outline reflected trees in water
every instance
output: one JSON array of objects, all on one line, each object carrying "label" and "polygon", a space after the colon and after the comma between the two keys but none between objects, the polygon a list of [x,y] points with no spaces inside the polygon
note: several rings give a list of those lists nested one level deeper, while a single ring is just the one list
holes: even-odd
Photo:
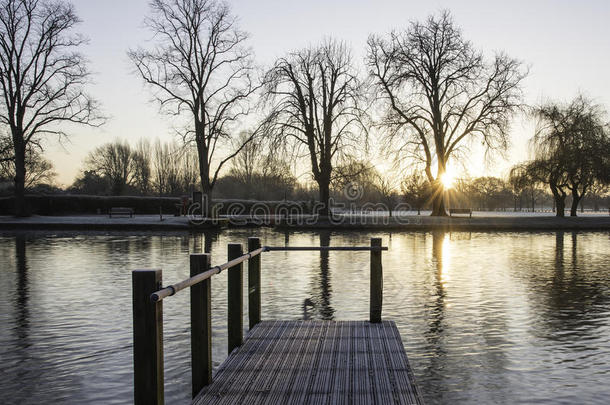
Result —
[{"label": "reflected trees in water", "polygon": [[23,234],[15,236],[15,251],[16,267],[17,285],[14,303],[15,309],[15,333],[18,346],[25,349],[29,346],[28,340],[29,334],[29,288],[28,269],[26,255],[26,238]]},{"label": "reflected trees in water", "polygon": [[587,271],[587,264],[584,252],[579,252],[578,238],[582,237],[576,231],[569,234],[570,241],[569,246],[570,252],[566,254],[566,232],[560,231],[555,233],[555,244],[553,265],[545,287],[540,293],[544,303],[540,307],[541,320],[545,326],[544,333],[550,340],[581,339],[590,339],[590,333],[586,332],[601,327],[599,312],[608,303],[609,299],[602,281],[604,275]]},{"label": "reflected trees in water", "polygon": [[[309,307],[312,307],[319,319],[328,320],[334,319],[335,310],[331,304],[332,290],[329,261],[329,251],[320,251],[319,272],[315,273],[311,281],[311,299],[306,299],[303,304],[304,314],[304,318],[309,318]],[[320,246],[330,246],[331,236],[329,231],[321,231],[319,235]]]}]

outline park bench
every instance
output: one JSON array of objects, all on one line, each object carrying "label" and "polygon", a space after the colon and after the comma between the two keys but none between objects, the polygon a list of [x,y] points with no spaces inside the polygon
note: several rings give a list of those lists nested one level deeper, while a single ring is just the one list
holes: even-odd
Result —
[{"label": "park bench", "polygon": [[469,214],[470,218],[472,217],[472,210],[468,208],[451,208],[449,211],[451,217],[454,214]]},{"label": "park bench", "polygon": [[130,219],[134,215],[134,211],[132,208],[124,207],[112,207],[109,211],[109,217],[111,218],[112,216],[129,215]]}]

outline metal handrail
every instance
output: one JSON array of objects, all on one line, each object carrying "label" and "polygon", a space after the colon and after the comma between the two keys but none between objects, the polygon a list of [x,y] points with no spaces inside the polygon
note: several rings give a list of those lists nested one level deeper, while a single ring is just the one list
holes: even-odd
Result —
[{"label": "metal handrail", "polygon": [[151,295],[151,301],[156,302],[160,301],[169,296],[173,295],[179,291],[203,281],[224,270],[239,264],[253,257],[258,255],[266,249],[262,247],[223,264],[211,267],[209,270],[187,279],[166,287],[152,294]]},{"label": "metal handrail", "polygon": [[211,277],[227,269],[243,262],[264,252],[273,251],[379,251],[388,250],[388,247],[380,246],[341,247],[337,246],[305,247],[280,247],[265,246],[256,249],[226,263],[212,267],[206,271],[189,278],[166,287],[151,294],[151,301],[156,302],[160,301],[167,297],[171,296],[184,289],[190,287]]}]

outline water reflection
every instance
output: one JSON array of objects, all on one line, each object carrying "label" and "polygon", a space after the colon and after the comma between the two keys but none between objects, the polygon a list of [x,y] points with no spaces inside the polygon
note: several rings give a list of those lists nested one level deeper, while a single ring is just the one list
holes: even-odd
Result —
[{"label": "water reflection", "polygon": [[[130,269],[162,266],[166,283],[188,277],[188,252],[211,252],[214,264],[225,261],[227,242],[246,242],[248,236],[258,236],[268,245],[318,246],[366,244],[371,236],[381,236],[391,247],[384,257],[384,318],[395,320],[427,403],[605,403],[610,393],[607,365],[610,361],[610,256],[607,250],[609,233],[433,233],[401,233],[383,234],[325,232],[277,232],[264,230],[228,230],[221,233],[144,235],[125,234],[58,236],[15,234],[0,237],[0,282],[8,291],[0,296],[0,355],[5,367],[0,369],[0,393],[11,393],[10,403],[40,403],[52,396],[59,403],[131,403],[131,320]],[[368,253],[322,252],[274,252],[263,257],[263,319],[365,319],[368,315]],[[188,293],[176,295],[164,305],[167,403],[188,403],[190,393],[188,311]],[[214,365],[218,365],[226,354],[226,275],[220,274],[212,284]]]},{"label": "water reflection", "polygon": [[[197,233],[192,236],[193,242],[193,253],[211,253],[212,249],[212,246],[218,239],[219,232],[209,231],[207,232]],[[188,248],[188,237],[186,241]]]},{"label": "water reflection", "polygon": [[[316,318],[324,320],[333,320],[335,311],[331,304],[332,294],[331,280],[329,260],[329,251],[320,251],[319,270],[314,268],[314,275],[311,280],[311,298],[305,299],[303,306],[305,319],[308,319],[312,316],[309,314],[310,308],[316,312]],[[331,235],[330,231],[321,231],[319,234],[319,246],[330,246],[331,239]]]},{"label": "water reflection", "polygon": [[446,283],[449,279],[448,274],[450,270],[450,250],[449,241],[445,232],[438,231],[432,233],[432,255],[434,266],[434,286],[435,290],[434,299],[434,304],[432,308],[432,313],[430,318],[428,335],[430,338],[430,344],[438,350],[437,354],[442,354],[444,350],[439,342],[442,338],[444,327],[443,322],[445,314]]},{"label": "water reflection", "polygon": [[539,290],[545,301],[538,305],[543,309],[543,321],[547,329],[541,332],[550,340],[568,340],[583,338],[582,329],[589,329],[591,333],[596,329],[602,327],[604,323],[594,321],[599,319],[598,312],[609,304],[610,297],[607,293],[607,285],[602,285],[597,276],[603,276],[603,274],[596,274],[586,270],[587,262],[581,262],[582,255],[578,251],[578,233],[574,232],[570,233],[569,253],[566,253],[566,232],[555,232],[554,263],[550,271],[546,288]]},{"label": "water reflection", "polygon": [[25,349],[29,346],[29,324],[30,320],[29,311],[29,294],[28,271],[26,255],[26,237],[22,234],[15,237],[15,250],[16,268],[17,282],[14,306],[15,315],[15,327],[16,343],[20,348]]}]

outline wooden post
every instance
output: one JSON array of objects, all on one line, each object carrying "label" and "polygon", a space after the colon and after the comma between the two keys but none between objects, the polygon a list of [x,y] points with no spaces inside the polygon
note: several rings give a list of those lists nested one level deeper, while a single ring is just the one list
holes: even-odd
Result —
[{"label": "wooden post", "polygon": [[[212,382],[212,355],[211,346],[212,342],[211,319],[211,279],[209,278],[199,283],[191,286],[190,308],[191,312],[191,355],[192,377],[192,398],[195,398],[204,387]],[[211,267],[211,261],[210,254],[190,254],[190,276],[192,277],[207,270]]]},{"label": "wooden post", "polygon": [[[371,250],[370,255],[370,323],[377,323],[381,322],[382,305],[383,295],[383,278],[381,254],[382,254],[381,250]],[[381,238],[371,238],[371,247],[382,247],[382,242]]]},{"label": "wooden post", "polygon": [[[243,281],[242,262],[228,269],[228,323],[228,353],[231,353],[233,349],[241,345],[243,338]],[[242,244],[230,243],[228,246],[228,260],[230,261],[243,255]]]},{"label": "wooden post", "polygon": [[[249,323],[249,329],[252,329],[261,319],[261,282],[260,267],[261,259],[260,254],[254,257],[253,257],[248,260],[248,301]],[[248,251],[251,252],[261,247],[260,239],[255,237],[250,237],[248,240]]]},{"label": "wooden post", "polygon": [[163,332],[162,301],[154,303],[150,298],[151,294],[162,288],[162,270],[133,270],[132,275],[133,327],[134,388],[134,404],[164,404],[163,349]]}]

